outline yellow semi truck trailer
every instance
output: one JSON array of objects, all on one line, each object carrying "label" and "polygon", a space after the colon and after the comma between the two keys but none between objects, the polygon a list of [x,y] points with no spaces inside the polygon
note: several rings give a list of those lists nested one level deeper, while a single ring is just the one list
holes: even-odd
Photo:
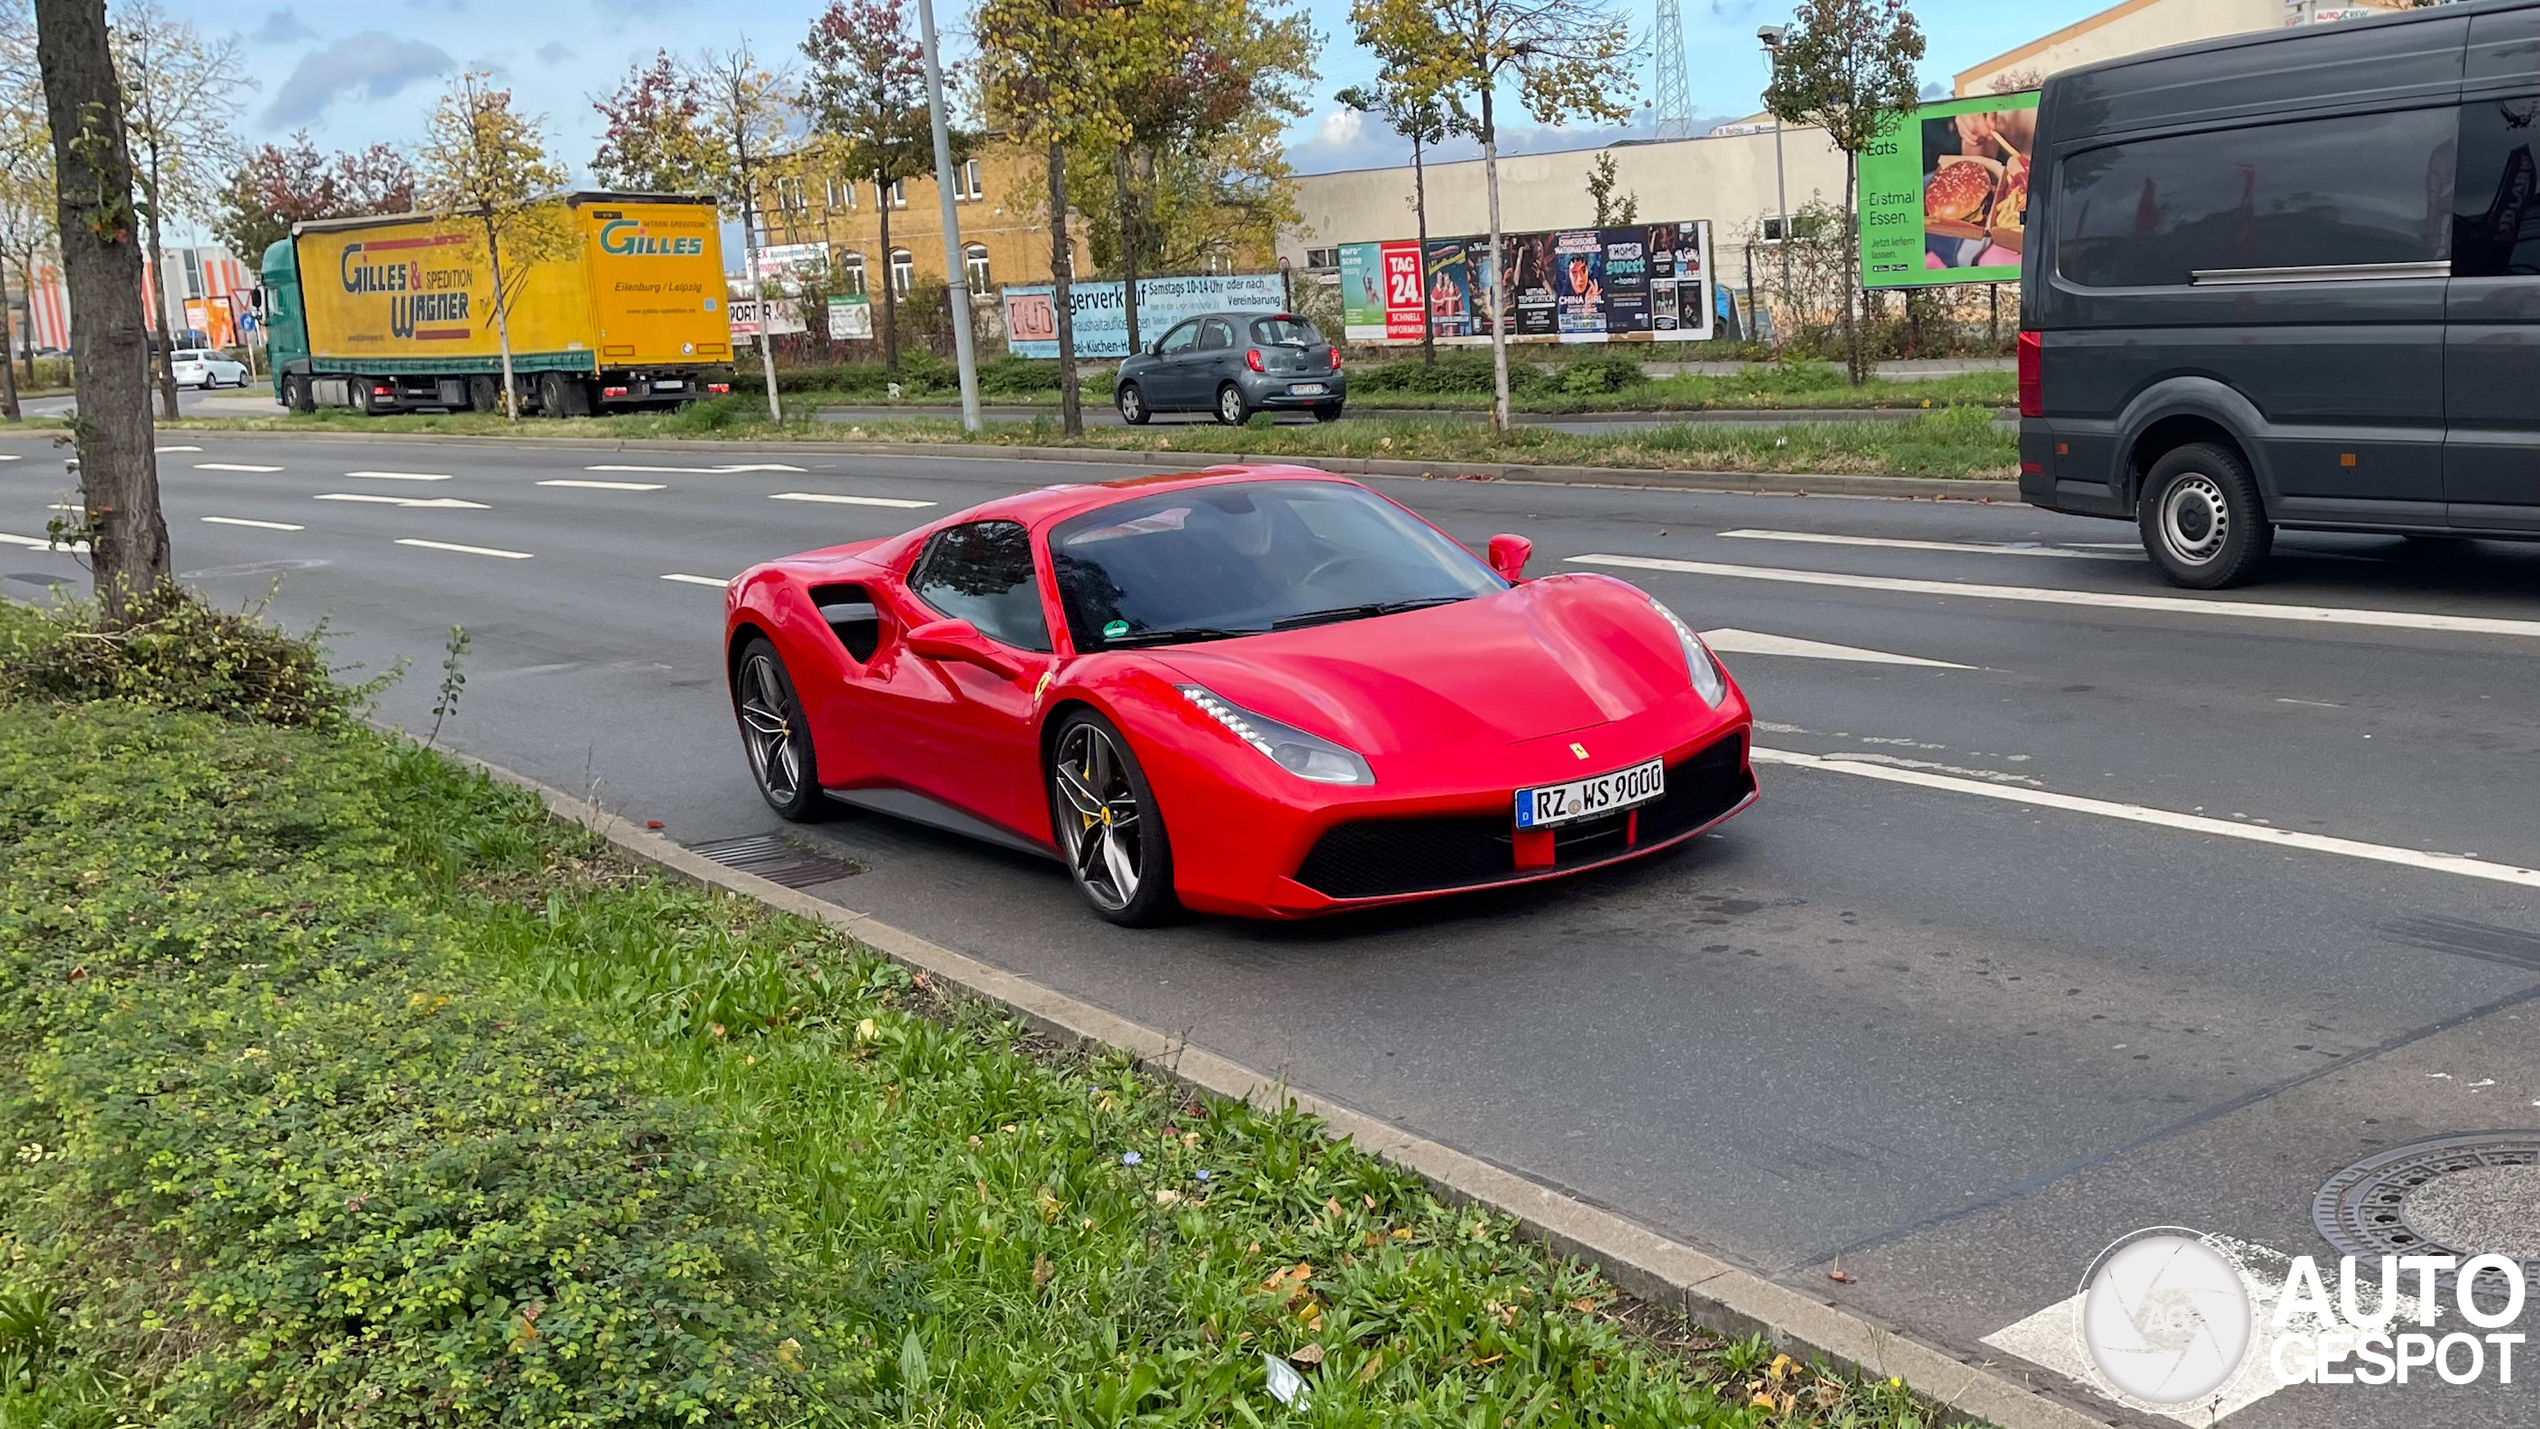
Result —
[{"label": "yellow semi truck trailer", "polygon": [[[493,276],[477,227],[464,217],[407,214],[301,223],[262,256],[262,279],[277,401],[295,411],[344,406],[372,414],[419,409],[499,411],[502,367],[493,300]],[[572,240],[562,254],[530,266],[507,315],[513,368],[524,409],[556,416],[671,405],[730,391],[731,348],[717,206],[712,197],[575,191],[554,198]]]}]

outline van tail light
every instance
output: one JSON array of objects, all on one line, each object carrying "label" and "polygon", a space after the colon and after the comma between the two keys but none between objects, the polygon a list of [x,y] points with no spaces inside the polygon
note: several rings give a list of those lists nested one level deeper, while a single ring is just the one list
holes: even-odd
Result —
[{"label": "van tail light", "polygon": [[705,385],[708,393],[714,395],[727,395],[731,389],[729,383],[710,383]]},{"label": "van tail light", "polygon": [[2017,385],[2019,412],[2023,418],[2038,418],[2043,417],[2041,332],[2023,329],[2017,337]]},{"label": "van tail light", "polygon": [[1336,346],[1330,349],[1329,356],[1329,366],[1336,371],[1343,366],[1343,352]]},{"label": "van tail light", "polygon": [[1246,357],[1246,365],[1252,372],[1261,373],[1267,371],[1262,354],[1258,348],[1247,350]]}]

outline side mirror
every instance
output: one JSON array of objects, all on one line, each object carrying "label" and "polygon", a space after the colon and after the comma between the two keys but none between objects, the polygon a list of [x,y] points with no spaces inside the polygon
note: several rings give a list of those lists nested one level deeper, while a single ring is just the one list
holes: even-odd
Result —
[{"label": "side mirror", "polygon": [[907,646],[915,655],[932,661],[967,663],[1010,678],[1018,668],[1000,654],[991,643],[968,621],[948,619],[935,621],[912,628],[906,635]]},{"label": "side mirror", "polygon": [[1487,545],[1488,563],[1495,573],[1513,583],[1523,580],[1524,568],[1532,553],[1532,543],[1527,537],[1511,534],[1500,534],[1491,537]]},{"label": "side mirror", "polygon": [[1152,356],[1161,356],[1163,349],[1163,338],[1157,338],[1147,345],[1145,349],[1146,354]]}]

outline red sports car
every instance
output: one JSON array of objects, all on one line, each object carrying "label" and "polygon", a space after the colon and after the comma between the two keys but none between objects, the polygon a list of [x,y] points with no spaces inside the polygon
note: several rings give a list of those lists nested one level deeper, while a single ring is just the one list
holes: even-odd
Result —
[{"label": "red sports car", "polygon": [[984,504],[904,535],[810,552],[750,569],[726,597],[729,682],[750,765],[766,801],[787,819],[813,819],[835,798],[1060,858],[1097,914],[1120,924],[1148,924],[1181,907],[1285,919],[1557,876],[1684,842],[1753,801],[1746,701],[1691,627],[1636,587],[1597,573],[1524,579],[1525,539],[1493,537],[1488,564],[1402,507],[1355,483],[1307,468],[1254,466],[1048,488]]}]

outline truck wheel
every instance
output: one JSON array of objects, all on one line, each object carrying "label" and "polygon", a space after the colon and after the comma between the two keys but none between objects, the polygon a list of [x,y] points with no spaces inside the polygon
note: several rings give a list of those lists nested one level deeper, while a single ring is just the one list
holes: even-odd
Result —
[{"label": "truck wheel", "polygon": [[306,375],[295,375],[286,376],[283,385],[284,403],[289,411],[299,414],[313,413],[315,409],[310,380]]},{"label": "truck wheel", "polygon": [[490,376],[475,376],[468,379],[467,388],[469,410],[479,412],[492,412],[498,410],[500,405],[500,385]]},{"label": "truck wheel", "polygon": [[2195,589],[2216,589],[2238,584],[2254,575],[2270,551],[2274,531],[2249,468],[2237,452],[2217,443],[2192,443],[2167,452],[2153,467],[2143,483],[2137,514],[2143,544],[2157,569],[2172,584]]}]

